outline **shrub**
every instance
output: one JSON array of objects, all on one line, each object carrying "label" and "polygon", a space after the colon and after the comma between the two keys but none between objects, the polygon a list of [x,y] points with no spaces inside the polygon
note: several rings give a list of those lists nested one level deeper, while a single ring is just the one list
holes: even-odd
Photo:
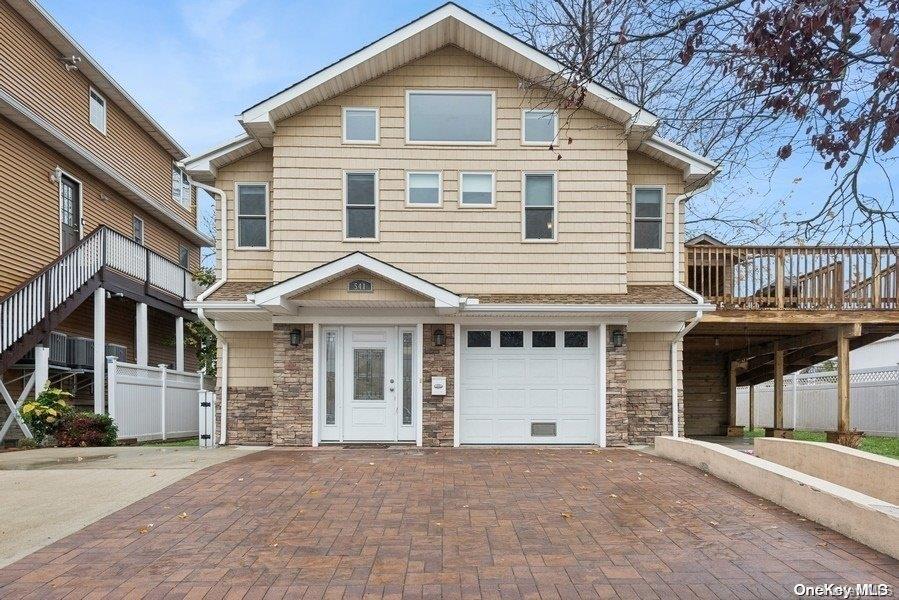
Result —
[{"label": "shrub", "polygon": [[36,444],[41,444],[47,436],[54,434],[62,418],[73,411],[72,407],[66,400],[72,394],[57,388],[51,388],[47,386],[35,399],[24,403],[20,410],[20,414],[32,433]]},{"label": "shrub", "polygon": [[112,418],[105,414],[98,414],[90,412],[70,412],[62,419],[56,432],[57,441],[59,446],[67,447],[110,446],[115,445],[117,438],[117,427]]}]

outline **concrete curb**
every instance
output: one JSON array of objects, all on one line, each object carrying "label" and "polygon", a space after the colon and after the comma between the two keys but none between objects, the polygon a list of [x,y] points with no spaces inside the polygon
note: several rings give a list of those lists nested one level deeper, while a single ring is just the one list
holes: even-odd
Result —
[{"label": "concrete curb", "polygon": [[695,467],[823,525],[894,558],[899,558],[899,507],[841,486],[718,444],[689,439],[661,436],[655,438],[655,453],[662,457]]}]

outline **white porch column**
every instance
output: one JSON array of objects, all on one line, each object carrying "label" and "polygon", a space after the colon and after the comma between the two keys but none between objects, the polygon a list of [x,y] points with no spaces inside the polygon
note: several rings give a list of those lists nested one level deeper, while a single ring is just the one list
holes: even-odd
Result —
[{"label": "white porch column", "polygon": [[34,372],[34,394],[36,398],[45,388],[49,380],[49,358],[50,350],[48,346],[43,345],[39,345],[34,348],[35,371]]},{"label": "white porch column", "polygon": [[453,391],[454,417],[454,447],[460,447],[460,437],[461,383],[460,379],[461,367],[461,324],[455,322],[453,339],[454,347]]},{"label": "white porch column", "polygon": [[148,326],[147,322],[148,316],[148,306],[144,303],[136,303],[135,351],[137,364],[143,366],[148,366]]},{"label": "white porch column", "polygon": [[175,369],[178,371],[184,371],[184,317],[177,317],[175,323],[175,344],[176,352]]},{"label": "white porch column", "polygon": [[106,378],[105,374],[106,360],[105,356],[106,304],[106,290],[100,286],[93,294],[94,310],[94,332],[93,336],[94,342],[93,368],[94,372],[94,413],[99,414],[104,414],[106,410],[105,401],[105,388]]}]

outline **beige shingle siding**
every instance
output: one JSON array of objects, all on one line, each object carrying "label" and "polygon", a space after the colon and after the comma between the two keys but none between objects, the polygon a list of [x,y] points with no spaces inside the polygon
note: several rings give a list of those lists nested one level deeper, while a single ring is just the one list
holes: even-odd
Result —
[{"label": "beige shingle siding", "polygon": [[[272,149],[265,149],[218,169],[216,185],[226,193],[228,204],[228,218],[229,280],[242,281],[265,281],[272,282],[272,250],[250,250],[246,249],[236,250],[236,241],[235,219],[236,215],[235,194],[235,184],[256,182],[269,184],[269,206],[271,215],[272,159]],[[217,258],[217,272],[220,267],[221,233],[221,209],[217,201],[216,232]]]},{"label": "beige shingle siding", "polygon": [[[274,143],[273,278],[279,281],[358,249],[449,289],[463,289],[471,293],[523,293],[538,290],[544,293],[624,293],[627,249],[626,186],[627,153],[622,128],[588,111],[579,111],[571,117],[573,145],[563,144],[561,161],[547,148],[520,145],[521,108],[541,103],[519,87],[519,78],[454,47],[448,47],[277,124]],[[497,144],[493,146],[425,146],[404,144],[405,90],[436,88],[476,88],[497,91]],[[342,242],[342,172],[348,169],[379,169],[381,242]],[[523,170],[558,171],[558,243],[521,243],[521,174]],[[380,146],[354,146],[341,144],[341,106],[376,106],[380,108]],[[438,210],[405,208],[405,170],[442,169],[444,180],[444,206]],[[497,207],[490,209],[458,209],[458,178],[460,170],[496,170]]]},{"label": "beige shingle siding", "polygon": [[[628,389],[670,389],[671,385],[670,364],[670,344],[675,333],[639,332],[627,332],[627,359]],[[678,381],[681,382],[682,344],[678,345]]]},{"label": "beige shingle siding", "polygon": [[229,387],[237,387],[272,386],[273,350],[272,331],[251,331],[249,332],[224,332],[223,334],[229,345]]},{"label": "beige shingle siding", "polygon": [[[362,302],[400,302],[429,303],[433,307],[433,300],[413,292],[390,281],[374,276],[365,270],[358,270],[307,291],[294,297],[298,302],[309,301]],[[372,292],[348,292],[349,283],[358,278],[372,282]]]},{"label": "beige shingle siding", "polygon": [[[673,278],[673,200],[684,191],[683,173],[641,153],[632,151],[628,153],[627,176],[628,180],[627,211],[628,247],[630,251],[632,230],[631,226],[632,190],[635,185],[665,185],[664,252],[629,251],[628,256],[628,284],[656,284],[671,283]],[[680,230],[681,243],[683,239],[683,226]],[[684,220],[681,214],[681,225]]]},{"label": "beige shingle siding", "polygon": [[194,222],[193,213],[171,198],[171,174],[172,156],[107,97],[107,135],[98,131],[89,123],[89,91],[91,84],[79,70],[67,71],[59,58],[59,53],[32,27],[15,12],[4,0],[0,2],[0,87],[76,141],[89,149],[153,197],[172,208],[190,222]]}]

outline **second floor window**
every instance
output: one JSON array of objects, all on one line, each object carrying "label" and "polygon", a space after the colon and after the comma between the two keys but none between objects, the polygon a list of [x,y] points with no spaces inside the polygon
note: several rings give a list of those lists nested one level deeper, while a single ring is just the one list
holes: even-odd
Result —
[{"label": "second floor window", "polygon": [[106,125],[107,117],[106,99],[92,88],[89,91],[89,117],[91,125],[105,135],[107,131]]},{"label": "second floor window", "polygon": [[406,137],[408,143],[457,144],[492,144],[494,140],[494,117],[495,97],[493,92],[481,91],[444,91],[407,91]]},{"label": "second floor window", "polygon": [[143,220],[139,217],[135,215],[132,220],[133,240],[137,243],[143,245],[144,243],[144,224]]},{"label": "second floor window", "polygon": [[185,269],[189,269],[190,257],[190,250],[187,246],[179,245],[179,263],[181,267]]},{"label": "second floor window", "polygon": [[268,185],[263,183],[239,183],[236,187],[237,211],[237,248],[242,249],[264,249],[268,247]]},{"label": "second floor window", "polygon": [[525,173],[523,177],[523,236],[524,240],[551,241],[556,239],[555,227],[556,217],[556,179],[554,173]]},{"label": "second floor window", "polygon": [[377,173],[373,171],[363,172],[346,172],[344,185],[345,197],[345,238],[349,240],[377,240],[377,211],[378,207],[377,196]]},{"label": "second floor window", "polygon": [[189,208],[191,203],[191,187],[185,171],[174,164],[172,166],[172,198],[186,208]]},{"label": "second floor window", "polygon": [[460,172],[460,200],[459,205],[462,207],[489,207],[494,205],[494,173],[490,172]]},{"label": "second floor window", "polygon": [[658,187],[635,187],[633,193],[633,249],[638,250],[661,250],[663,246],[663,189]]},{"label": "second floor window", "polygon": [[442,176],[440,172],[407,172],[407,193],[406,202],[408,206],[413,206],[438,207],[442,205]]}]

